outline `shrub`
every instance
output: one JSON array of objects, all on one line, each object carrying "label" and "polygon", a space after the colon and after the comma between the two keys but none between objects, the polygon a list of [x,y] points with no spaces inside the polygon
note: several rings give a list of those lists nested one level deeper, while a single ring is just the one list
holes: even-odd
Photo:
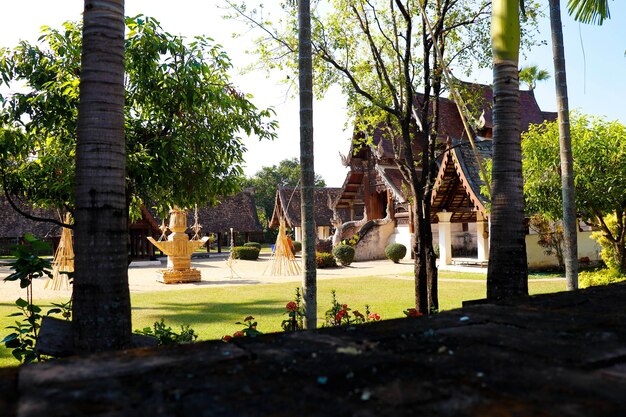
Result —
[{"label": "shrub", "polygon": [[340,264],[345,266],[349,265],[354,261],[355,251],[354,247],[348,245],[340,244],[333,248],[332,251],[333,256],[338,260]]},{"label": "shrub", "polygon": [[293,252],[294,254],[300,252],[302,249],[302,243],[299,241],[293,241]]},{"label": "shrub", "polygon": [[261,244],[257,242],[248,242],[243,244],[244,247],[254,247],[260,250],[261,250]]},{"label": "shrub", "polygon": [[337,264],[333,255],[329,253],[318,253],[320,252],[316,253],[316,267],[320,269],[331,267],[335,267],[338,265]]},{"label": "shrub", "polygon": [[192,328],[188,325],[181,325],[181,332],[177,333],[170,327],[166,325],[162,317],[161,320],[154,323],[153,327],[146,327],[140,330],[135,330],[134,333],[157,338],[159,345],[186,344],[195,342],[198,336]]},{"label": "shrub", "polygon": [[406,246],[398,243],[392,243],[385,248],[385,256],[389,259],[395,263],[398,263],[400,259],[405,257],[407,251]]},{"label": "shrub", "polygon": [[257,260],[260,252],[258,248],[250,246],[235,246],[232,251],[232,255],[233,259],[250,260]]},{"label": "shrub", "polygon": [[595,286],[606,285],[626,280],[626,277],[619,274],[619,272],[615,270],[606,268],[598,269],[592,271],[585,271],[579,273],[579,284],[581,288],[586,288],[591,286]]},{"label": "shrub", "polygon": [[316,243],[316,251],[319,252],[332,253],[332,249],[333,249],[331,240],[322,240]]}]

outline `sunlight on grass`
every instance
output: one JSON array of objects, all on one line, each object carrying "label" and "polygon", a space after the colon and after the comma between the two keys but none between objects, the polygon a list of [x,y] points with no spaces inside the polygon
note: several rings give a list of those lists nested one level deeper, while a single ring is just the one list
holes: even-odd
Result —
[{"label": "sunlight on grass", "polygon": [[[247,285],[181,290],[149,292],[132,295],[133,315],[133,330],[140,329],[164,318],[167,325],[178,331],[181,324],[189,324],[198,333],[201,340],[218,339],[227,334],[231,334],[243,326],[234,324],[251,314],[258,320],[258,329],[262,332],[280,331],[281,321],[286,318],[284,305],[294,298],[296,283],[282,284]],[[403,317],[403,310],[414,305],[414,284],[412,280],[371,277],[319,280],[318,285],[318,319],[321,326],[326,310],[330,308],[331,290],[335,288],[338,301],[349,306],[353,310],[365,311],[365,304],[369,304],[372,312],[378,312],[383,319]],[[482,280],[463,282],[441,282],[439,288],[440,308],[444,310],[461,307],[462,300],[485,298],[484,276]],[[556,280],[548,282],[529,282],[530,294],[555,292],[565,290],[565,281]],[[3,330],[15,320],[6,316],[15,310],[13,302],[1,302],[0,310],[0,336],[9,332]],[[15,361],[7,349],[0,347],[0,366],[16,365]],[[45,313],[50,306],[51,301],[43,305]],[[462,274],[462,278],[466,278],[467,274]]]}]

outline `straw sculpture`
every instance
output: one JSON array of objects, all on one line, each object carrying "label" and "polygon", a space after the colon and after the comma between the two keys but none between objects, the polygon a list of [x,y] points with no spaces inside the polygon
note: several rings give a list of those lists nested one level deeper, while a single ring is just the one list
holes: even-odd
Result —
[{"label": "straw sculpture", "polygon": [[[58,291],[64,289],[69,289],[69,278],[68,273],[74,272],[74,255],[71,229],[63,227],[62,231],[60,241],[53,260],[52,267],[52,279],[46,281],[45,288]],[[65,223],[68,224],[71,222],[71,216],[68,212],[65,217]]]},{"label": "straw sculpture", "polygon": [[293,249],[293,244],[286,232],[286,227],[284,218],[279,218],[279,231],[276,242],[274,252],[271,259],[270,272],[270,276],[288,276],[299,275],[302,270],[300,264],[296,259]]}]

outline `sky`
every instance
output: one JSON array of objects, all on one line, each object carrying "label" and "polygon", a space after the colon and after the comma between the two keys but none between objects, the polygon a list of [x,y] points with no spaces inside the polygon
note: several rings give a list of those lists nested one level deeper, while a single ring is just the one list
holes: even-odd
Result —
[{"label": "sky", "polygon": [[[251,176],[262,167],[278,164],[282,159],[299,157],[299,112],[297,99],[278,81],[286,74],[273,74],[269,78],[265,72],[242,74],[239,69],[254,61],[254,57],[244,53],[252,48],[251,41],[256,35],[250,32],[237,39],[232,38],[232,33],[247,33],[247,28],[231,20],[221,18],[227,13],[221,0],[126,0],[126,15],[133,16],[141,13],[156,18],[167,32],[192,37],[199,34],[209,36],[224,47],[235,67],[232,73],[233,81],[241,91],[252,94],[255,105],[260,108],[273,107],[280,127],[277,140],[260,142],[254,138],[246,138],[245,143],[247,148],[245,174]],[[563,9],[565,51],[570,109],[577,109],[588,114],[603,116],[626,124],[626,2],[610,1],[611,19],[602,26],[583,25],[574,22]],[[351,129],[346,129],[346,103],[338,89],[334,88],[321,100],[314,103],[315,172],[322,176],[328,186],[339,187],[343,184],[347,170],[341,163],[340,154],[347,155],[350,145]],[[2,5],[3,22],[0,26],[0,47],[14,47],[21,39],[35,41],[39,35],[41,26],[59,27],[63,21],[81,19],[83,0],[27,0],[11,1],[3,0]],[[547,46],[536,47],[520,60],[520,65],[534,65],[553,73],[553,66],[548,17],[541,21],[540,33],[548,42]],[[535,95],[542,111],[557,111],[553,77],[537,85]],[[491,71],[483,71],[467,81],[490,83]],[[544,13],[548,14],[547,0],[541,0],[546,4]]]}]

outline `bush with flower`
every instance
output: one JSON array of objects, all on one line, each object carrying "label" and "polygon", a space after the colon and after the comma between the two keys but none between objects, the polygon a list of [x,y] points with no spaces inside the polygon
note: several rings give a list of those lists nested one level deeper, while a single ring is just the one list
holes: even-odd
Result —
[{"label": "bush with flower", "polygon": [[295,292],[296,292],[294,300],[287,303],[285,307],[287,311],[286,310],[286,314],[288,314],[288,318],[282,321],[281,326],[285,332],[291,332],[303,329],[303,323],[304,311],[301,304],[302,299],[301,296],[300,288],[296,288]]},{"label": "bush with flower", "polygon": [[408,317],[419,317],[423,316],[423,313],[421,313],[415,308],[409,308],[403,311],[403,313]]},{"label": "bush with flower", "polygon": [[336,296],[336,292],[334,289],[330,291],[332,296],[331,307],[325,314],[325,320],[324,327],[330,327],[354,324],[361,324],[372,321],[379,321],[381,318],[378,313],[371,313],[369,304],[365,306],[365,315],[357,310],[350,309],[347,304],[342,304],[337,301]]},{"label": "bush with flower", "polygon": [[244,326],[242,330],[234,332],[232,336],[228,335],[223,336],[221,340],[225,342],[230,342],[233,338],[244,337],[255,337],[262,334],[257,328],[257,322],[255,321],[253,316],[248,316],[241,322],[236,322],[235,324],[243,325]]}]

